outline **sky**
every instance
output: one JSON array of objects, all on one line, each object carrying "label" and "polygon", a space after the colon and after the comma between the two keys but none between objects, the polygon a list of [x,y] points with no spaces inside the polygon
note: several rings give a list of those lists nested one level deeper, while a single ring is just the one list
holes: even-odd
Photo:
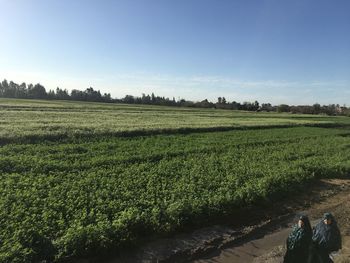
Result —
[{"label": "sky", "polygon": [[318,103],[325,104],[335,103],[350,105],[350,0],[155,0],[0,0],[1,19],[0,24],[0,79],[12,80],[18,83],[41,83],[47,90],[56,88],[84,90],[89,87],[111,93],[113,97],[122,97],[127,94],[139,96],[143,93],[154,93],[161,96],[180,98],[198,101],[205,99],[216,101],[217,97],[223,96],[229,101],[250,101],[269,102],[276,105],[284,103],[297,105]]}]

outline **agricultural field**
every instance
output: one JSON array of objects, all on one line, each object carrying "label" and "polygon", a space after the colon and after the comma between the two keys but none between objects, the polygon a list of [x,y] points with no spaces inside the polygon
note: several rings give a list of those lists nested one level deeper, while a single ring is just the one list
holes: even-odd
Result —
[{"label": "agricultural field", "polygon": [[257,113],[237,111],[170,107],[115,104],[61,101],[51,101],[4,99],[0,99],[0,138],[1,142],[10,141],[29,141],[45,139],[60,139],[70,137],[90,137],[112,135],[139,135],[202,131],[209,131],[239,129],[270,126],[296,126],[300,125],[317,126],[335,125],[350,122],[348,117],[341,117],[335,118],[322,116],[267,113]]},{"label": "agricultural field", "polygon": [[264,204],[292,193],[318,178],[348,176],[350,169],[350,118],[269,113],[255,113],[219,110],[109,104],[0,99],[0,262],[39,262],[43,260],[61,262],[79,258],[105,254],[137,243],[146,236],[170,235],[185,228],[197,226],[226,215],[232,215],[242,207]]}]

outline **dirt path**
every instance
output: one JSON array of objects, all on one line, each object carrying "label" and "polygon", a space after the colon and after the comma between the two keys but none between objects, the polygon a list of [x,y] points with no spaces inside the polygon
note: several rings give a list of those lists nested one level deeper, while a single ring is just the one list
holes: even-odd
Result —
[{"label": "dirt path", "polygon": [[[263,237],[253,238],[245,243],[227,248],[192,261],[197,263],[207,262],[226,263],[243,262],[247,263],[252,262],[256,263],[258,262],[279,263],[283,261],[283,256],[285,252],[285,241],[291,229],[294,220],[287,219],[286,224],[282,223],[277,230],[267,231]],[[330,185],[323,189],[324,195],[320,197],[319,202],[312,203],[310,208],[300,212],[308,214],[312,222],[312,226],[316,224],[324,213],[330,211],[335,215],[342,233],[343,243],[343,249],[338,253],[334,255],[334,262],[339,263],[350,262],[350,199],[349,180],[326,180],[325,182]],[[313,202],[313,196],[310,201]]]},{"label": "dirt path", "polygon": [[335,216],[341,229],[343,241],[343,248],[335,259],[336,263],[350,262],[350,178],[347,179],[328,179],[315,182],[304,191],[287,200],[272,203],[261,208],[247,209],[233,218],[226,219],[217,225],[200,229],[190,233],[179,234],[170,238],[163,238],[148,242],[133,251],[126,251],[121,255],[110,260],[92,259],[79,260],[78,263],[89,263],[102,262],[109,263],[126,262],[186,262],[201,263],[205,262],[228,263],[240,262],[249,263],[265,262],[272,263],[280,262],[284,254],[284,246],[286,238],[290,231],[290,227],[299,213],[307,213],[314,225],[322,216],[324,212],[332,212]]}]

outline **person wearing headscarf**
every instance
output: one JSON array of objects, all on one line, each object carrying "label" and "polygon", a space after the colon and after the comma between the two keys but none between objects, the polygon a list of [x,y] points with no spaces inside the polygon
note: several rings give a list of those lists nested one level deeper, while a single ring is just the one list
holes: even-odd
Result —
[{"label": "person wearing headscarf", "polygon": [[315,263],[313,262],[325,263],[334,262],[329,258],[330,253],[338,250],[342,248],[341,235],[336,221],[334,217],[331,213],[325,213],[321,221],[317,224],[313,230],[313,234],[312,238],[313,242],[313,248],[312,259],[310,262]]},{"label": "person wearing headscarf", "polygon": [[299,217],[297,224],[293,226],[292,232],[289,235],[287,239],[287,251],[284,257],[284,263],[307,263],[309,258],[310,247],[312,240],[312,229],[308,217],[304,215]]}]

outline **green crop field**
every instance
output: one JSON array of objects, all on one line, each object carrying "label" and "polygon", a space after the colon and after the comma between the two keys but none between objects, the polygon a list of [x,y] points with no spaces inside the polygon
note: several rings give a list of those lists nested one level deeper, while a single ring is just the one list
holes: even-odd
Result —
[{"label": "green crop field", "polygon": [[240,208],[249,205],[256,205],[285,196],[316,178],[348,176],[350,169],[350,118],[269,113],[256,113],[209,109],[200,109],[89,103],[0,99],[0,262],[39,262],[43,260],[59,262],[83,257],[99,255],[136,243],[143,237],[170,234],[187,226],[194,226],[221,216],[233,214]]},{"label": "green crop field", "polygon": [[348,117],[329,118],[322,116],[267,113],[256,113],[236,111],[204,109],[198,109],[171,107],[113,104],[50,101],[18,100],[12,99],[0,99],[0,138],[2,142],[7,141],[51,139],[59,139],[69,137],[80,137],[108,135],[142,135],[159,133],[200,131],[209,130],[223,130],[269,126],[292,126],[303,125],[316,126],[350,122]]}]

